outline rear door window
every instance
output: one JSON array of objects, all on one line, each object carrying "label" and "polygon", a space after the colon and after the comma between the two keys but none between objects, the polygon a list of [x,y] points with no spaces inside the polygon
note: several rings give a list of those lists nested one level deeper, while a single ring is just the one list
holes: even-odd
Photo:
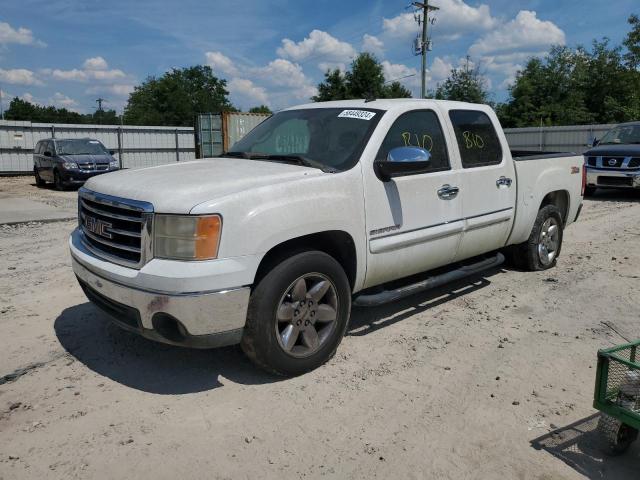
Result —
[{"label": "rear door window", "polygon": [[481,111],[465,110],[450,110],[449,115],[454,128],[463,166],[465,168],[472,168],[500,164],[503,158],[501,145],[495,129],[488,115]]},{"label": "rear door window", "polygon": [[417,110],[405,113],[399,116],[389,130],[379,150],[376,158],[382,161],[386,160],[390,150],[397,147],[411,146],[423,148],[431,153],[430,164],[425,173],[438,171],[449,170],[450,167],[446,144],[440,123],[436,114],[430,110]]}]

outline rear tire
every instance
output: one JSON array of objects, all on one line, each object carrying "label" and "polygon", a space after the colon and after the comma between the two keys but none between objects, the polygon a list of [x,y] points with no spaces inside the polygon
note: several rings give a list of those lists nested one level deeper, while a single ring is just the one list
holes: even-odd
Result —
[{"label": "rear tire", "polygon": [[343,268],[332,256],[319,251],[304,251],[281,261],[258,281],[251,295],[245,329],[241,344],[243,351],[258,366],[272,373],[287,376],[299,375],[315,369],[329,360],[335,353],[346,331],[351,307],[351,288]]},{"label": "rear tire", "polygon": [[601,447],[607,455],[615,456],[623,454],[638,437],[638,431],[615,418],[606,414],[602,413],[598,422],[598,432],[600,436],[601,443]]},{"label": "rear tire", "polygon": [[507,256],[511,264],[524,270],[533,271],[537,271],[546,270],[555,267],[559,255],[561,250],[563,235],[563,222],[560,210],[554,205],[547,205],[540,209],[533,226],[529,239],[524,243],[510,247],[507,251]]},{"label": "rear tire", "polygon": [[46,182],[41,178],[39,173],[37,169],[34,169],[34,173],[35,181],[37,187],[44,187],[46,184]]}]

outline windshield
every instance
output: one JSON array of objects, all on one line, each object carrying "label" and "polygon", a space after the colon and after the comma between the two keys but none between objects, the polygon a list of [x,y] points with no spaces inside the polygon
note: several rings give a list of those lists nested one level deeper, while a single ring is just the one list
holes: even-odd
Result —
[{"label": "windshield", "polygon": [[640,124],[635,124],[633,125],[624,125],[614,128],[605,134],[599,143],[600,145],[615,144],[640,144]]},{"label": "windshield", "polygon": [[84,139],[80,140],[56,140],[56,151],[57,155],[107,155],[108,153],[105,147],[98,140],[91,140]]},{"label": "windshield", "polygon": [[344,171],[354,166],[371,134],[384,112],[379,110],[332,108],[293,110],[277,113],[260,124],[234,145],[225,155],[276,161],[289,161],[297,159],[301,165],[313,166],[331,171]]}]

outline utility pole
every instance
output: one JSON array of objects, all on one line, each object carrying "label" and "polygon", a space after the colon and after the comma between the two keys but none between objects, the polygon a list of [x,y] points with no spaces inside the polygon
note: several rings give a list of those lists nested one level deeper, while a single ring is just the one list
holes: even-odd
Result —
[{"label": "utility pole", "polygon": [[102,114],[103,110],[102,107],[102,103],[106,101],[104,98],[99,97],[96,101],[98,104],[98,108],[96,112],[96,116],[98,120],[98,124],[102,124],[102,120],[103,116]]},{"label": "utility pole", "polygon": [[[429,12],[438,10],[440,8],[429,4],[429,0],[424,0],[424,2],[413,2],[412,5],[422,10],[422,18],[418,15],[416,19],[419,25],[422,24],[422,35],[420,43],[420,52],[422,57],[421,74],[421,98],[426,98],[426,80],[427,58],[427,51],[431,49],[430,40],[427,35],[428,34]],[[435,22],[435,18],[431,19],[431,23]]]},{"label": "utility pole", "polygon": [[3,99],[4,95],[4,94],[1,88],[1,84],[0,86],[0,120],[4,120]]}]

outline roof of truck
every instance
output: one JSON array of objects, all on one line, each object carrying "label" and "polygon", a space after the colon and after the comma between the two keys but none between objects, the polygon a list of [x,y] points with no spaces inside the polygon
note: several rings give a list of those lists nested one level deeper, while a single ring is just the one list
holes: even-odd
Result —
[{"label": "roof of truck", "polygon": [[461,108],[477,107],[483,104],[476,104],[464,102],[459,102],[447,100],[424,99],[406,98],[400,99],[379,99],[367,101],[363,99],[351,100],[342,100],[310,103],[291,107],[284,110],[290,110],[308,108],[360,108],[369,109],[388,110],[409,105],[415,106],[422,103],[426,106],[436,104],[445,104],[449,106],[455,106]]}]

